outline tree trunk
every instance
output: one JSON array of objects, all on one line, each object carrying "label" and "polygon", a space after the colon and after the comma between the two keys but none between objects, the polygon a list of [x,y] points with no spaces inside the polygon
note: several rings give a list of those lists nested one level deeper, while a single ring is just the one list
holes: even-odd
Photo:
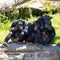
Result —
[{"label": "tree trunk", "polygon": [[4,11],[10,9],[11,9],[15,6],[22,4],[30,0],[0,0],[0,11]]}]

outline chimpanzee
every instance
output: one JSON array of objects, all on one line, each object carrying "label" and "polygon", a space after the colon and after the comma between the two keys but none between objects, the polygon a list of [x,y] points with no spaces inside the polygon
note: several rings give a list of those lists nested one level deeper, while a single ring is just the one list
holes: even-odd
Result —
[{"label": "chimpanzee", "polygon": [[51,28],[53,29],[49,30],[47,28],[48,35],[49,33],[48,37],[47,37],[45,42],[44,43],[45,45],[51,43],[52,39],[53,40],[55,36],[55,30],[52,26]]},{"label": "chimpanzee", "polygon": [[42,43],[44,44],[48,44],[52,41],[55,36],[55,32],[54,28],[53,28],[50,20],[53,18],[48,15],[44,15],[46,16],[42,16],[40,19],[39,17],[37,21],[40,25],[41,32],[42,34],[42,38],[43,42]]},{"label": "chimpanzee", "polygon": [[42,39],[40,27],[39,23],[36,21],[34,23],[34,35],[35,33],[34,39],[35,43],[42,44]]},{"label": "chimpanzee", "polygon": [[38,21],[35,21],[28,23],[27,27],[28,25],[28,33],[27,37],[26,42],[39,43],[40,44],[42,39],[41,38],[41,33],[39,28],[39,26],[40,28],[39,23],[36,22]]},{"label": "chimpanzee", "polygon": [[24,34],[25,32],[24,28],[26,24],[27,23],[23,20],[17,20],[13,22],[10,28],[10,32],[5,39],[3,45],[9,46],[7,45],[9,44],[7,44],[9,39],[10,39],[14,42],[22,42],[25,38]]},{"label": "chimpanzee", "polygon": [[33,22],[31,22],[27,24],[28,30],[27,28],[28,32],[27,37],[26,39],[26,42],[30,42],[34,43],[34,27]]}]

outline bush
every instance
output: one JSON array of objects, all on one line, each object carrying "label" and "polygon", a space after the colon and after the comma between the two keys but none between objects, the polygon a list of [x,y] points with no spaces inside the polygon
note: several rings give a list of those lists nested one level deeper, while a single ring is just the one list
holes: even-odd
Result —
[{"label": "bush", "polygon": [[0,23],[2,23],[6,24],[8,20],[8,17],[3,14],[0,13]]},{"label": "bush", "polygon": [[0,12],[0,30],[8,30],[11,24],[11,23],[7,16],[4,15],[6,14],[1,14]]}]

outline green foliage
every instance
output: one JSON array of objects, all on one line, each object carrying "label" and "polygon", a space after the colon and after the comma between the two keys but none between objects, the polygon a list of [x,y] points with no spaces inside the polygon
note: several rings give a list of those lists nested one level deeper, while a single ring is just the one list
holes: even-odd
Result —
[{"label": "green foliage", "polygon": [[0,42],[1,44],[4,40],[6,36],[9,32],[9,29],[11,25],[11,22],[8,18],[8,17],[2,14],[0,14]]},{"label": "green foliage", "polygon": [[17,10],[16,9],[14,10],[5,12],[5,14],[8,18],[9,19],[12,21],[15,19],[17,19],[18,15],[16,12]]},{"label": "green foliage", "polygon": [[23,8],[19,9],[19,14],[18,18],[20,18],[25,19],[30,18],[31,13],[31,9],[29,8]]},{"label": "green foliage", "polygon": [[8,17],[0,13],[0,23],[5,23],[3,24],[7,23],[8,19]]},{"label": "green foliage", "polygon": [[48,11],[53,10],[57,9],[49,3],[47,2],[41,2],[46,9]]},{"label": "green foliage", "polygon": [[11,25],[11,23],[7,16],[5,14],[1,14],[0,12],[0,30],[8,30],[10,25]]},{"label": "green foliage", "polygon": [[51,21],[52,21],[52,25],[54,26],[56,33],[56,35],[53,41],[52,42],[52,43],[56,43],[56,44],[60,43],[60,13],[52,15],[51,16],[53,17]]},{"label": "green foliage", "polygon": [[10,30],[1,30],[0,33],[0,43],[4,42],[5,37],[8,35],[9,31]]},{"label": "green foliage", "polygon": [[38,19],[38,17],[30,15],[30,18],[27,19],[27,23],[34,21]]},{"label": "green foliage", "polygon": [[8,30],[10,27],[12,22],[8,21],[6,24],[2,23],[0,23],[0,30]]}]

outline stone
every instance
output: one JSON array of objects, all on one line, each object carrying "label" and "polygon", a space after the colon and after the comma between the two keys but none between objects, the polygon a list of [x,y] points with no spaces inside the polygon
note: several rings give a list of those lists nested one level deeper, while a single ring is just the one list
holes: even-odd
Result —
[{"label": "stone", "polygon": [[[60,47],[53,45],[45,46],[36,44],[28,43],[24,44],[20,43],[21,44],[13,43],[9,43],[9,47],[1,48],[0,49],[0,60],[60,60]],[[42,48],[41,49],[41,47],[42,47]]]}]

